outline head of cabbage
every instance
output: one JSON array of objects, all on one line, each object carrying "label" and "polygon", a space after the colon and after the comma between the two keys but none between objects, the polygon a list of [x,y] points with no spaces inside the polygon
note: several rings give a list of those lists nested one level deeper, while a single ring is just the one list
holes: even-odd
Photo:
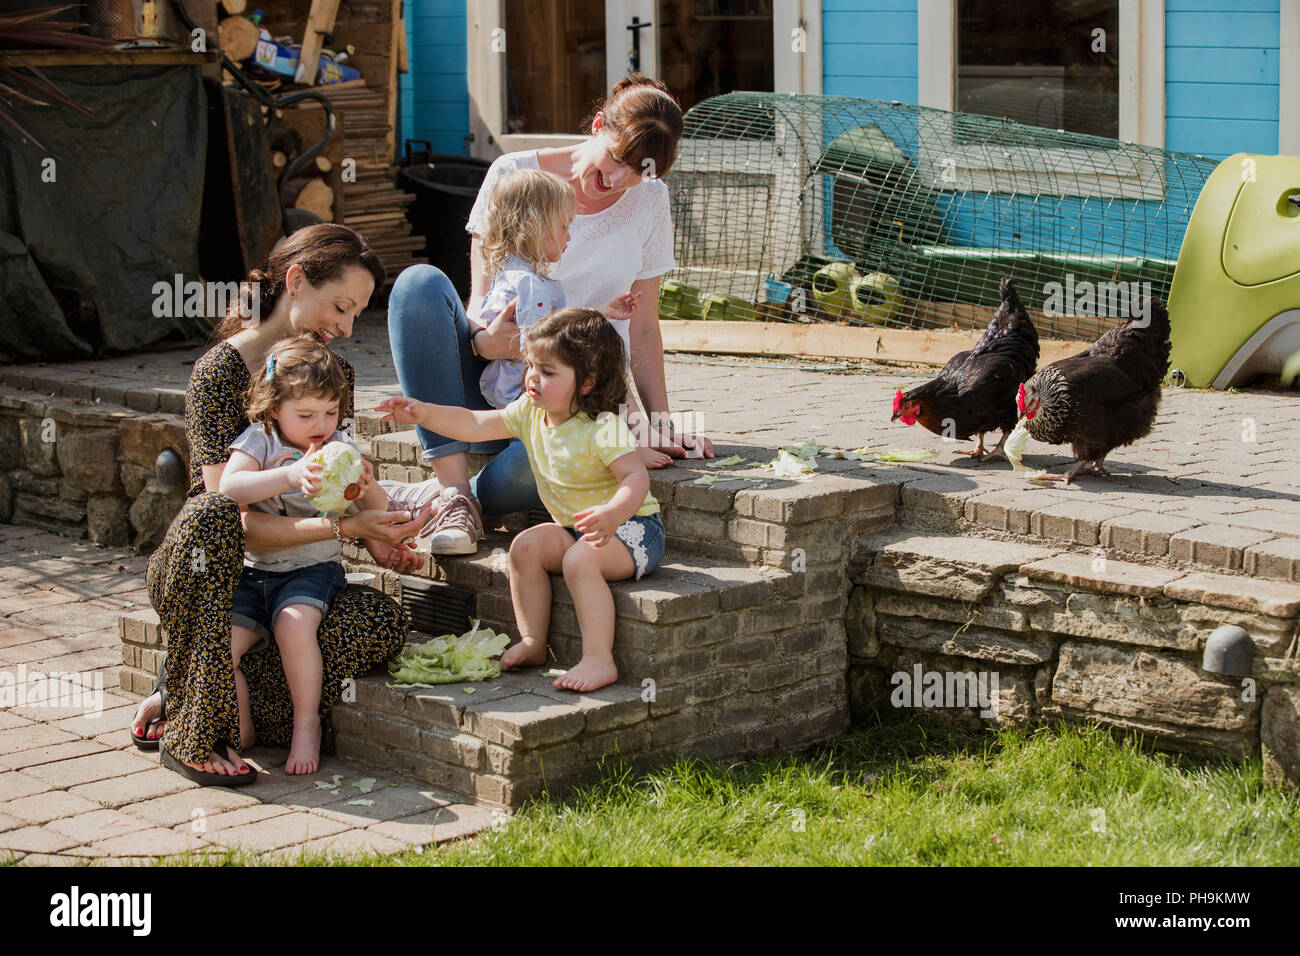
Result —
[{"label": "head of cabbage", "polygon": [[312,505],[321,512],[342,514],[353,500],[347,496],[348,487],[359,482],[364,472],[363,459],[356,449],[343,441],[333,441],[309,456],[309,461],[322,464],[320,491],[310,499]]}]

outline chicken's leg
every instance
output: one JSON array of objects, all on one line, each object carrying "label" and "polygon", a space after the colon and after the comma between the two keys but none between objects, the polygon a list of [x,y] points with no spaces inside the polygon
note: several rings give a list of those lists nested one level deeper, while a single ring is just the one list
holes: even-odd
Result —
[{"label": "chicken's leg", "polygon": [[968,455],[976,459],[981,459],[985,455],[984,444],[984,432],[978,433],[978,443],[975,449],[967,451],[958,451],[957,454],[964,455]]},{"label": "chicken's leg", "polygon": [[1006,441],[1008,437],[1008,432],[1004,429],[1002,431],[1000,439],[995,447],[983,456],[982,461],[987,462],[996,460],[1000,458],[1007,460],[1004,447]]},{"label": "chicken's leg", "polygon": [[1106,456],[1103,455],[1093,461],[1092,466],[1086,473],[1102,477],[1110,477],[1111,473],[1103,467],[1103,463]]}]

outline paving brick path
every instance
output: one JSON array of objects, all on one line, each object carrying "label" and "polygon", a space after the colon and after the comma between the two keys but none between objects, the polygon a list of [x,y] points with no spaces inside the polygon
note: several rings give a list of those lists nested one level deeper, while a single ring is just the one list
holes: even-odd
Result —
[{"label": "paving brick path", "polygon": [[[373,774],[343,760],[325,758],[317,775],[291,778],[282,771],[287,750],[254,747],[247,756],[265,775],[252,785],[241,789],[203,788],[158,765],[158,755],[136,750],[127,730],[138,702],[118,688],[121,651],[116,621],[124,609],[149,605],[143,585],[144,558],[124,551],[100,548],[40,531],[0,524],[0,694],[23,694],[0,708],[0,861],[17,857],[22,863],[69,863],[91,858],[120,861],[186,852],[210,853],[235,848],[278,860],[305,853],[396,852],[473,833],[494,822],[490,810],[464,805],[426,785],[390,778],[375,779],[366,794],[356,785]],[[332,782],[341,776],[337,789],[319,789],[316,781]],[[32,702],[28,694],[38,686],[44,699]],[[53,685],[41,678],[69,674]]]}]

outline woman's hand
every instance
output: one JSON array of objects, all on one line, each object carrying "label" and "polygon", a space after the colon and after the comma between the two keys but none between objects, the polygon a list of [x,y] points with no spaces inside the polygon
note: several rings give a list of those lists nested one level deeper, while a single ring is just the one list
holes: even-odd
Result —
[{"label": "woman's hand", "polygon": [[614,534],[619,524],[618,518],[613,509],[606,505],[600,505],[575,513],[575,529],[583,533],[583,539],[598,548],[604,545]]},{"label": "woman's hand", "polygon": [[414,538],[420,529],[428,521],[433,505],[432,501],[414,512],[370,509],[343,518],[340,522],[340,530],[345,536],[359,538],[367,542],[375,540],[392,547],[403,545],[405,541]]},{"label": "woman's hand", "polygon": [[486,359],[522,359],[519,329],[515,321],[517,298],[498,314],[475,340],[475,345],[480,356]]},{"label": "woman's hand", "polygon": [[396,396],[384,400],[376,406],[375,410],[387,413],[382,420],[387,421],[392,421],[399,424],[417,425],[421,423],[421,409],[425,403],[413,398],[402,396]]},{"label": "woman's hand", "polygon": [[626,293],[613,299],[601,310],[607,319],[618,320],[630,320],[635,316],[638,306],[638,300],[642,294],[641,290]]},{"label": "woman's hand", "polygon": [[363,539],[363,544],[379,566],[403,573],[417,569],[423,563],[423,556],[416,552],[413,544],[391,545],[381,539]]}]

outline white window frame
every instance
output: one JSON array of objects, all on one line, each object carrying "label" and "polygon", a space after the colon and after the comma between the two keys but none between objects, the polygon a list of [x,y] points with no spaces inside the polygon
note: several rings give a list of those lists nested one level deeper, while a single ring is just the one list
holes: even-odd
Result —
[{"label": "white window frame", "polygon": [[1280,11],[1279,141],[1278,150],[1279,155],[1300,156],[1300,0],[1281,0]]},{"label": "white window frame", "polygon": [[[1014,161],[1025,154],[1021,150],[996,158],[987,149],[970,150],[958,141],[950,129],[927,127],[922,133],[918,166],[929,185],[952,188],[954,171],[958,188],[1002,192],[1013,177],[1019,190],[1112,198],[1159,199],[1165,190],[1163,166],[1138,149],[1106,156],[1118,167],[1117,177],[1081,176],[1077,170],[1091,168],[1087,151],[1075,149],[1044,149],[1038,152],[1030,170]],[[1162,148],[1164,142],[1165,99],[1164,80],[1164,0],[1119,0],[1120,37],[1119,140]],[[918,104],[950,111],[955,109],[957,0],[918,0]]]},{"label": "white window frame", "polygon": [[[466,0],[467,20],[467,75],[472,155],[490,160],[505,152],[574,145],[583,138],[576,134],[512,134],[504,132],[506,119],[504,72],[495,59],[502,54],[492,52],[494,30],[505,28],[505,0]],[[775,0],[773,7],[774,86],[777,92],[820,93],[822,88],[821,0]],[[606,48],[610,51],[631,47],[625,26],[634,15],[653,25],[642,33],[640,68],[651,76],[658,75],[657,55],[659,46],[656,0],[619,0],[608,5],[621,11],[618,16],[606,15]],[[803,54],[792,51],[792,32],[802,24],[807,36]],[[611,70],[610,87],[622,75]]]}]

